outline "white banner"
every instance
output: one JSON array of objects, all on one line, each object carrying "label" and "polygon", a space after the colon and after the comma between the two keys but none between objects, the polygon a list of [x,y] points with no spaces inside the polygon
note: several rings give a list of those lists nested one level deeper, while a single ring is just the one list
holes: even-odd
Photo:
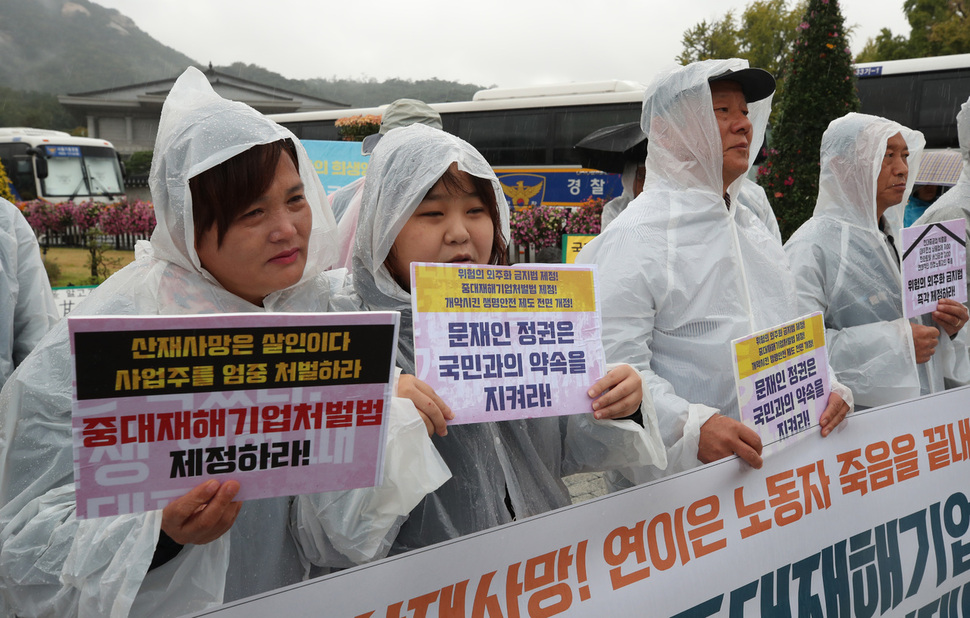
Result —
[{"label": "white banner", "polygon": [[450,542],[342,572],[212,610],[198,615],[315,617],[320,615],[383,618],[442,616],[724,616],[970,616],[970,503],[967,480],[970,469],[970,389],[965,388],[852,415],[842,428],[823,440],[817,433],[768,458],[760,471],[731,458],[673,477]]}]

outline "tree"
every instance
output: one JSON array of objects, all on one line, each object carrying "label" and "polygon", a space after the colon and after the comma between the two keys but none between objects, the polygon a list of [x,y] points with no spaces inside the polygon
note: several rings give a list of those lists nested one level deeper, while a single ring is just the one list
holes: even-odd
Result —
[{"label": "tree", "polygon": [[891,30],[884,28],[877,37],[869,39],[856,59],[857,62],[867,62],[954,54],[970,52],[970,23],[967,0],[904,0],[903,9],[911,28],[910,36],[894,35]]},{"label": "tree", "polygon": [[723,18],[709,23],[705,20],[684,32],[682,39],[684,49],[677,59],[683,66],[696,61],[712,59],[739,57],[740,49],[739,32],[735,26],[733,11],[728,11]]},{"label": "tree", "polygon": [[15,198],[10,188],[10,182],[2,162],[0,162],[0,197],[14,203]]},{"label": "tree", "polygon": [[771,149],[766,165],[759,169],[759,180],[765,188],[776,215],[784,238],[788,237],[812,214],[818,191],[820,146],[822,134],[832,120],[860,108],[843,19],[837,0],[810,0],[801,22],[797,27],[798,36],[787,64],[785,90],[777,107],[779,118],[772,135]]},{"label": "tree", "polygon": [[685,31],[682,39],[683,51],[677,58],[678,62],[685,65],[698,60],[731,58],[736,57],[747,59],[751,65],[767,70],[778,77],[789,52],[792,43],[796,37],[796,27],[804,10],[804,2],[799,3],[789,11],[788,0],[755,0],[743,12],[739,25],[735,25],[734,11],[728,11],[722,19],[710,22],[704,21]]}]

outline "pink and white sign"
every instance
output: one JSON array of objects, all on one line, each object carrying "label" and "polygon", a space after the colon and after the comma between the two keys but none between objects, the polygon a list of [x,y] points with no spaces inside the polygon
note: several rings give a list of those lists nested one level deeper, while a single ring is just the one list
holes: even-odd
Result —
[{"label": "pink and white sign", "polygon": [[765,446],[789,439],[816,425],[827,404],[830,388],[828,376],[828,362],[825,345],[825,328],[822,312],[814,313],[733,341],[732,346],[735,361],[736,381],[741,421],[758,432]]},{"label": "pink and white sign", "polygon": [[73,431],[78,519],[158,509],[208,479],[238,480],[241,500],[367,487],[379,484],[393,376],[399,313],[313,314],[267,313],[190,316],[68,317],[74,370]]},{"label": "pink and white sign", "polygon": [[903,228],[901,233],[903,247],[902,260],[902,277],[904,314],[907,319],[935,311],[939,299],[949,298],[967,303],[966,270],[966,220],[960,219]]},{"label": "pink and white sign", "polygon": [[592,412],[588,388],[606,372],[601,337],[601,319],[595,295],[595,272],[591,266],[544,265],[529,268],[473,265],[413,263],[411,272],[416,374],[443,398],[457,415],[452,425]]}]

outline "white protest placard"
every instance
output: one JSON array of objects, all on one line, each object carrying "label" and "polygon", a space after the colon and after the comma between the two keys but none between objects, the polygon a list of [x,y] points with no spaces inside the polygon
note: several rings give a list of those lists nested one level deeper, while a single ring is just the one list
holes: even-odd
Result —
[{"label": "white protest placard", "polygon": [[62,287],[52,288],[58,315],[60,317],[65,317],[91,293],[97,286],[71,286],[67,287]]},{"label": "white protest placard", "polygon": [[592,266],[548,265],[513,267],[426,263],[411,263],[416,376],[431,386],[456,413],[452,424],[484,422],[592,412],[591,401],[586,393],[591,385],[605,374],[605,362],[601,339],[601,319],[595,295],[595,271]]},{"label": "white protest placard", "polygon": [[822,312],[816,312],[733,341],[732,346],[736,382],[741,421],[759,433],[765,445],[796,435],[803,430],[818,425],[818,420],[826,406],[830,389],[828,377],[828,361],[825,346],[825,330]]},{"label": "white protest placard", "polygon": [[825,617],[966,617],[970,606],[970,495],[966,482],[970,469],[970,386],[851,415],[844,427],[823,439],[817,430],[767,459],[758,471],[732,457],[666,479],[461,538],[196,614],[201,616],[245,618],[277,615],[298,618],[328,616],[356,618],[422,618],[436,616],[477,616],[691,618],[754,616]]},{"label": "white protest placard", "polygon": [[965,303],[967,299],[966,276],[966,220],[960,219],[903,228],[901,233],[903,248],[901,259],[904,316],[910,318],[935,311],[938,300],[949,298]]},{"label": "white protest placard", "polygon": [[240,481],[239,500],[375,486],[381,479],[388,409],[399,320],[398,312],[337,314],[258,313],[179,316],[113,316],[67,317],[74,365],[73,437],[78,519],[158,509],[209,478]]}]

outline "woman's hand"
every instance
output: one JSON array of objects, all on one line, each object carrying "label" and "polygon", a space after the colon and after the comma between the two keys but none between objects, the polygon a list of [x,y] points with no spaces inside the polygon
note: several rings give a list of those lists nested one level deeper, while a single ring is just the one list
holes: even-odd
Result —
[{"label": "woman's hand", "polygon": [[397,388],[397,396],[410,399],[414,404],[425,423],[430,436],[436,433],[440,436],[447,436],[447,421],[454,419],[454,414],[451,410],[429,385],[409,374],[402,373],[398,379]]},{"label": "woman's hand", "polygon": [[829,435],[846,417],[850,409],[849,405],[842,399],[842,397],[834,392],[831,392],[827,401],[827,405],[819,419],[819,424],[822,437]]},{"label": "woman's hand", "polygon": [[631,366],[624,364],[612,369],[588,390],[589,397],[595,400],[592,404],[594,418],[599,419],[612,419],[628,417],[636,412],[643,399],[641,375]]},{"label": "woman's hand", "polygon": [[243,504],[232,500],[239,492],[240,484],[232,479],[221,484],[215,480],[210,480],[197,486],[181,497],[171,502],[163,508],[161,528],[172,540],[181,545],[193,544],[200,545],[209,543],[219,538],[231,528]]}]

